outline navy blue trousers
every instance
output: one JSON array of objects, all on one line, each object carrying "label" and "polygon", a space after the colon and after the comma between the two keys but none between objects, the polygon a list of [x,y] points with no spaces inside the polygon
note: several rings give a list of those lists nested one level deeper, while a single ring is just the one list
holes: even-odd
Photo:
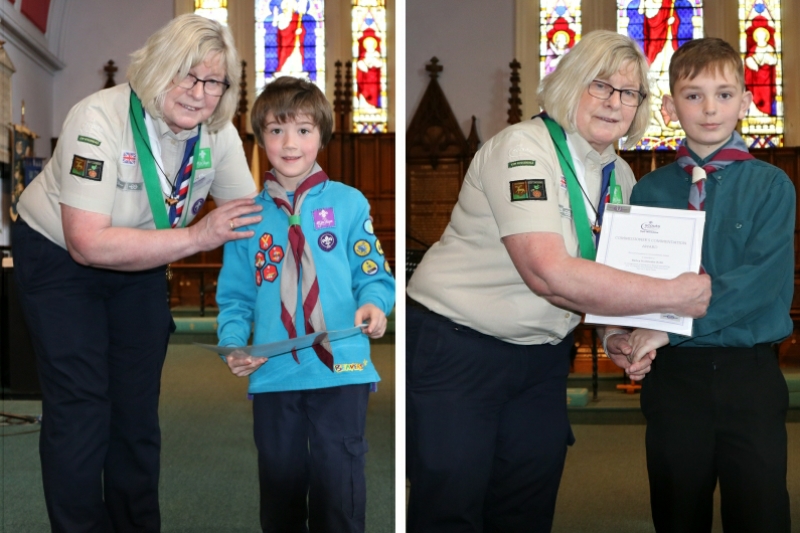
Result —
[{"label": "navy blue trousers", "polygon": [[161,527],[158,494],[160,433],[157,413],[161,374],[170,332],[174,327],[166,300],[166,282],[163,268],[131,273],[90,268],[79,265],[62,249],[18,219],[12,230],[15,278],[20,290],[22,307],[33,340],[43,397],[40,448],[44,494],[53,533],[159,532]]},{"label": "navy blue trousers", "polygon": [[788,388],[779,368],[777,356],[769,346],[761,345],[751,348],[660,348],[651,371],[642,382],[641,406],[647,420],[646,451],[652,514],[655,527],[659,533],[709,533],[712,528],[714,490],[719,482],[723,528],[726,533],[787,533],[791,532],[789,501],[787,486],[787,446],[786,415],[788,407]]},{"label": "navy blue trousers", "polygon": [[254,433],[258,456],[261,526],[264,533],[363,533],[365,529],[366,496],[365,455],[368,449],[365,433],[366,416],[370,384],[361,384],[319,389],[254,394],[253,399]]},{"label": "navy blue trousers", "polygon": [[568,446],[574,442],[566,410],[566,381],[569,371],[569,351],[573,341],[571,335],[558,345],[513,345],[459,325],[429,311],[409,306],[407,310],[407,472],[410,483],[408,531],[413,533],[488,532],[550,532],[557,494]]}]

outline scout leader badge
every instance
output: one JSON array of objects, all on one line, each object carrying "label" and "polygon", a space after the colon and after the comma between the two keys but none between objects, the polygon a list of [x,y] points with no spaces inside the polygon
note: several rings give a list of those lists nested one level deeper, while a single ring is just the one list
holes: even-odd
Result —
[{"label": "scout leader badge", "polygon": [[[545,113],[538,116],[543,120],[553,141],[562,171],[566,180],[568,193],[578,240],[580,253],[582,258],[594,261],[596,256],[596,245],[602,225],[602,221],[606,203],[622,203],[621,187],[616,184],[613,162],[603,168],[603,175],[599,207],[595,209],[578,179],[572,164],[572,157],[567,143],[565,131]],[[584,202],[585,196],[595,215],[595,222],[590,224]]]},{"label": "scout leader badge", "polygon": [[[130,99],[129,116],[143,178],[155,224],[157,229],[163,229],[186,226],[186,218],[182,216],[184,207],[189,201],[194,180],[195,161],[199,161],[201,125],[198,125],[198,134],[187,141],[182,164],[173,182],[169,181],[160,161],[160,145],[155,134],[155,127],[145,114],[138,96],[131,90]],[[158,173],[156,167],[162,172],[163,180]],[[166,210],[162,205],[166,203]]]}]

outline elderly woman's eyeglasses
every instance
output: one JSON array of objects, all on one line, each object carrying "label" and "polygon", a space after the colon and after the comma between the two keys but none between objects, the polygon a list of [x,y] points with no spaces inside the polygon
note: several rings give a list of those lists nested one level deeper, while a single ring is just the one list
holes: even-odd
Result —
[{"label": "elderly woman's eyeglasses", "polygon": [[191,74],[187,74],[183,79],[176,79],[175,84],[180,87],[187,90],[193,89],[198,82],[203,83],[204,94],[211,96],[222,96],[229,87],[229,83],[222,81],[210,79],[204,80],[197,77]]},{"label": "elderly woman's eyeglasses", "polygon": [[620,100],[623,105],[631,107],[638,107],[642,102],[646,95],[634,89],[618,89],[609,84],[599,80],[593,80],[588,87],[588,91],[591,96],[603,100],[607,100],[611,98],[615,92],[620,92]]}]

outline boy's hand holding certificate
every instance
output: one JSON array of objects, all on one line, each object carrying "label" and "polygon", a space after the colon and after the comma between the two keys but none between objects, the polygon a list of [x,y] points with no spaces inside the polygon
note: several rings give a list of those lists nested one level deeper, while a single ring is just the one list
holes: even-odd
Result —
[{"label": "boy's hand holding certificate", "polygon": [[[686,272],[698,272],[700,268],[705,212],[624,205],[607,204],[596,258],[597,262],[625,271],[661,279],[672,279]],[[659,330],[684,335],[691,335],[693,318],[681,317],[671,314],[652,314],[622,317],[612,317],[587,314],[585,318],[586,323],[616,325]]]}]

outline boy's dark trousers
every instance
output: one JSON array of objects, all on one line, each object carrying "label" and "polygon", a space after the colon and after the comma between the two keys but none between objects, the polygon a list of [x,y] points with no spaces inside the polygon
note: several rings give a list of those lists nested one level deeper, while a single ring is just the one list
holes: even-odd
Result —
[{"label": "boy's dark trousers", "polygon": [[750,348],[684,348],[666,347],[659,349],[651,371],[642,382],[641,406],[647,420],[646,449],[653,520],[658,533],[706,533],[711,531],[713,512],[713,493],[719,480],[722,522],[726,533],[790,533],[789,497],[786,484],[787,464],[787,435],[785,423],[788,404],[788,388],[779,368],[776,354],[768,344]]},{"label": "boy's dark trousers", "polygon": [[365,434],[366,414],[370,384],[361,384],[318,389],[254,394],[253,398],[254,432],[258,454],[261,526],[264,533],[299,533],[312,532],[363,533],[365,529],[366,492],[365,469],[365,455],[368,449]]},{"label": "boy's dark trousers", "polygon": [[543,533],[551,530],[556,498],[568,447],[574,441],[568,419],[565,399],[572,334],[556,345],[514,345],[455,323],[442,316],[420,308],[407,306],[407,466],[410,488],[407,530],[414,533],[496,532]]}]

